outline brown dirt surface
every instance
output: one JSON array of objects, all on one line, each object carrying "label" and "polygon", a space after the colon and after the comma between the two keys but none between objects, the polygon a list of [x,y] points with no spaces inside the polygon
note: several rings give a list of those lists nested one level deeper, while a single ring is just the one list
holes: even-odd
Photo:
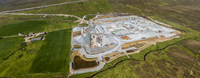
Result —
[{"label": "brown dirt surface", "polygon": [[129,63],[133,66],[138,65],[136,64],[140,64],[140,62],[138,61],[130,61]]},{"label": "brown dirt surface", "polygon": [[199,41],[191,40],[187,40],[180,43],[180,44],[184,46],[186,48],[192,51],[193,53],[198,54],[200,53],[199,50],[200,52],[200,42]]},{"label": "brown dirt surface", "polygon": [[183,77],[188,78],[190,77],[190,73],[188,69],[183,68],[183,73],[184,71],[183,76]]},{"label": "brown dirt surface", "polygon": [[186,54],[188,55],[188,52],[178,47],[170,47],[169,50],[176,51],[177,53]]},{"label": "brown dirt surface", "polygon": [[155,77],[159,78],[157,77],[162,78],[163,78],[163,75],[160,73],[156,71],[158,70],[155,70],[153,66],[151,65],[153,64],[151,64],[147,62],[148,63],[146,63],[141,66],[137,66],[135,69],[136,72],[135,72],[138,76],[140,78],[157,78]]},{"label": "brown dirt surface", "polygon": [[192,71],[194,76],[199,77],[200,77],[200,71],[199,70],[195,70],[193,69]]},{"label": "brown dirt surface", "polygon": [[80,56],[82,60],[87,61],[94,61],[98,59],[99,58],[87,58],[83,55]]},{"label": "brown dirt surface", "polygon": [[134,52],[134,50],[133,50],[129,50],[125,52],[130,53]]},{"label": "brown dirt surface", "polygon": [[129,40],[131,39],[127,36],[122,36],[121,39],[125,40]]},{"label": "brown dirt surface", "polygon": [[81,31],[76,31],[78,32],[72,32],[72,36],[74,37],[80,35],[81,35]]},{"label": "brown dirt surface", "polygon": [[150,64],[146,64],[142,66],[143,71],[150,73],[151,75],[155,75],[155,72],[153,66]]},{"label": "brown dirt surface", "polygon": [[71,61],[73,62],[74,61],[74,57],[77,56],[81,55],[80,54],[79,51],[74,51],[71,55]]},{"label": "brown dirt surface", "polygon": [[81,46],[79,45],[74,45],[74,48],[81,48]]},{"label": "brown dirt surface", "polygon": [[[161,71],[162,69],[162,72],[164,72],[173,76],[176,76],[178,74],[175,72],[178,72],[178,69],[177,68],[173,68],[173,69],[168,68],[166,64],[169,63],[170,65],[170,62],[164,59],[156,61],[156,64]],[[172,63],[171,62],[171,64],[172,64]]]},{"label": "brown dirt surface", "polygon": [[96,61],[85,61],[78,56],[75,56],[74,59],[74,70],[80,69],[83,68],[89,68],[97,66],[97,65]]},{"label": "brown dirt surface", "polygon": [[139,78],[153,78],[151,74],[147,73],[144,72],[144,70],[143,72],[141,68],[137,67],[136,69],[135,67],[136,73],[137,74]]},{"label": "brown dirt surface", "polygon": [[181,58],[191,62],[191,63],[195,63],[195,62],[197,63],[196,64],[200,66],[200,62],[197,61],[197,62],[196,61],[196,59],[191,57],[188,55],[181,53],[176,52],[168,51],[169,54],[167,55],[173,55],[178,57],[176,58]]},{"label": "brown dirt surface", "polygon": [[108,14],[106,15],[98,16],[97,20],[98,19],[111,18],[116,17],[116,15]]},{"label": "brown dirt surface", "polygon": [[122,47],[124,49],[125,49],[138,44],[143,44],[145,42],[143,41],[148,42],[152,42],[159,41],[161,39],[157,37],[152,37],[154,38],[150,38],[142,40],[132,42],[123,44]]},{"label": "brown dirt surface", "polygon": [[109,61],[110,57],[106,57],[105,60],[108,61]]},{"label": "brown dirt surface", "polygon": [[191,65],[192,67],[194,63],[181,58],[177,58],[179,57],[175,58],[170,59],[175,62],[175,65],[174,66],[178,67],[182,67],[191,68]]}]

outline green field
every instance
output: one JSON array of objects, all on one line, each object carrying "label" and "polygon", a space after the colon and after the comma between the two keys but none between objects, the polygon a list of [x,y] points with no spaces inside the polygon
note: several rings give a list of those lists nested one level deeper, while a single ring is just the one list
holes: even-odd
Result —
[{"label": "green field", "polygon": [[52,4],[65,2],[76,1],[78,0],[0,0],[0,8],[1,6],[0,11],[4,11],[18,9],[27,8],[41,6]]},{"label": "green field", "polygon": [[51,13],[56,14],[54,13],[59,14],[70,14],[75,15],[81,17],[82,17],[87,14],[97,14],[97,12],[104,13],[111,12],[113,11],[111,6],[109,4],[107,0],[91,0],[89,1],[78,3],[69,4],[57,6],[48,7],[43,9],[38,9],[26,11],[20,11],[23,13],[44,13],[53,14]]},{"label": "green field", "polygon": [[[27,23],[26,21],[41,21],[40,19],[44,19],[42,21],[46,21],[46,24],[44,30],[41,31],[47,32],[55,30],[61,30],[59,29],[69,28],[78,24],[78,23],[73,22],[79,19],[75,18],[76,17],[69,17],[53,16],[47,16],[44,18],[43,18],[44,16],[32,16],[16,15],[3,15],[5,16],[0,16],[0,30],[1,28],[1,27],[6,26],[14,25],[20,23],[22,25],[26,24]],[[28,30],[25,31],[27,32],[32,32],[32,29],[28,29]],[[19,33],[15,33],[16,36]],[[35,22],[35,24],[38,24],[39,22],[37,23]],[[40,30],[38,26],[38,28],[39,30],[37,31],[41,30],[41,28]],[[21,29],[25,29],[26,27],[25,28],[21,28]],[[20,26],[23,27],[25,26]],[[7,28],[9,28],[8,26]],[[35,28],[34,26],[33,28]]]},{"label": "green field", "polygon": [[22,38],[18,38],[20,37],[16,38],[12,38],[4,39],[0,39],[0,60],[1,60],[6,57],[10,55],[9,54],[13,53],[12,52],[12,51],[17,44],[19,44],[19,43]]},{"label": "green field", "polygon": [[58,72],[68,72],[69,70],[69,65],[70,49],[71,33],[71,29],[67,29],[65,30],[64,30],[48,33],[44,42],[38,53],[30,70],[29,73],[46,73],[51,72],[49,73]]},{"label": "green field", "polygon": [[0,36],[5,36],[18,35],[18,33],[23,32],[24,34],[28,34],[30,32],[42,32],[47,24],[46,21],[42,21],[41,19],[41,21],[37,20],[38,21],[34,20],[29,20],[31,21],[27,21],[11,24],[5,25],[1,27],[0,28]]},{"label": "green field", "polygon": [[[24,45],[24,42],[19,42],[19,44],[15,45],[12,49],[13,54],[9,56],[10,57],[5,60],[0,60],[0,77],[5,77],[12,78],[14,77],[19,78],[26,77],[35,57],[36,57],[37,54],[43,42],[44,41],[35,41],[37,42],[33,42],[28,45]],[[7,38],[6,40],[13,39],[11,38]],[[24,49],[21,48],[26,48]]]}]

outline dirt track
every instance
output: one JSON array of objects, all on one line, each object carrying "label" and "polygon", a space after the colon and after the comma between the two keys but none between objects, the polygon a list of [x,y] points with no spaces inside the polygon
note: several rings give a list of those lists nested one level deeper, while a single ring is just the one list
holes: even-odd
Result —
[{"label": "dirt track", "polygon": [[14,12],[23,11],[28,10],[37,9],[44,8],[52,6],[62,5],[67,4],[73,3],[77,3],[87,1],[89,0],[81,0],[79,1],[67,2],[55,4],[48,5],[36,7],[27,8],[14,10],[6,11],[4,11],[0,12],[0,14]]}]

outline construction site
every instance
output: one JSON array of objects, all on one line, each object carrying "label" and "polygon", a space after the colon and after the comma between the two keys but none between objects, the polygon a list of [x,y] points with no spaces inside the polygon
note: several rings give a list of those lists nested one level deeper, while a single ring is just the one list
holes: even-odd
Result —
[{"label": "construction site", "polygon": [[[103,15],[96,15],[96,17],[92,18],[88,23],[89,26],[85,27],[77,27],[73,28],[71,41],[72,51],[71,59],[74,59],[71,61],[70,68],[70,73],[72,74],[76,74],[89,72],[96,71],[100,70],[105,64],[112,61],[121,56],[122,56],[126,55],[129,59],[129,54],[139,53],[142,50],[154,44],[155,46],[157,42],[161,42],[173,39],[174,38],[180,37],[181,33],[180,31],[174,29],[170,26],[159,22],[157,21],[146,19],[146,18],[134,15],[126,14],[105,14]],[[77,63],[77,58],[85,61],[92,62],[92,66],[79,66],[75,63]]]}]

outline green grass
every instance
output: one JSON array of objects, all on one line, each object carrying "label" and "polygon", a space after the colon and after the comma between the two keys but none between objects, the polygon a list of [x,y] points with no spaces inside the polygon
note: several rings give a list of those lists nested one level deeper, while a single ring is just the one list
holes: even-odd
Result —
[{"label": "green grass", "polygon": [[30,21],[26,21],[12,24],[5,25],[1,27],[0,28],[0,36],[5,36],[18,35],[18,33],[23,32],[24,34],[28,34],[30,32],[36,32],[34,33],[38,32],[42,32],[47,24],[46,21],[40,20],[28,20]]},{"label": "green grass", "polygon": [[[5,16],[0,16],[0,29],[3,26],[9,26],[9,24],[24,23],[22,22],[29,21],[41,21],[41,20],[38,19],[43,19],[42,21],[47,21],[46,22],[46,23],[45,27],[43,31],[46,32],[52,31],[55,30],[63,29],[65,28],[69,28],[73,26],[76,26],[78,23],[73,22],[78,20],[78,19],[74,17],[70,17],[54,16],[47,16],[44,18],[43,18],[44,16],[32,16],[16,15],[3,15]],[[16,36],[18,33],[16,34],[15,32]],[[37,22],[36,24],[38,24]]]},{"label": "green grass", "polygon": [[[176,23],[182,26],[186,26],[195,30],[200,31],[199,26],[200,22],[197,21],[200,20],[200,12],[199,14],[200,6],[198,5],[200,2],[200,1],[196,0],[194,1],[196,2],[189,0],[188,1],[182,0],[177,1],[175,0],[142,0],[138,1],[134,0],[130,1],[131,0],[93,0],[91,1],[79,3],[68,4],[59,6],[55,6],[42,9],[38,9],[26,11],[20,11],[23,13],[45,13],[68,14],[72,14],[81,17],[88,14],[96,14],[97,12],[101,13],[116,12],[128,13],[132,13],[136,15],[153,16],[155,16],[166,20],[171,22]],[[77,8],[72,8],[75,7]]]},{"label": "green grass", "polygon": [[[24,43],[22,42],[19,43],[21,44],[14,46],[14,48],[12,49],[15,53],[10,56],[7,60],[1,60],[0,63],[0,77],[4,77],[13,78],[13,77],[20,78],[25,77],[28,73],[31,66],[38,52],[38,51],[40,48],[43,42],[44,41],[34,41],[36,42],[31,42],[30,44],[26,46],[22,46],[21,43]],[[24,47],[25,49],[24,51],[21,47]],[[8,38],[7,40],[9,40]]]},{"label": "green grass", "polygon": [[55,17],[49,16],[44,19],[47,21],[47,25],[45,29],[43,30],[48,32],[49,31],[50,31],[62,29],[67,28],[69,28],[78,24],[79,23],[72,22],[77,20],[77,18],[71,17],[59,17],[53,16]]},{"label": "green grass", "polygon": [[195,2],[190,0],[184,1],[186,0],[178,0],[180,1],[172,0],[142,0],[138,1],[134,0],[108,0],[110,5],[112,8],[114,12],[132,13],[133,13],[136,15],[150,16],[154,17],[158,17],[164,19],[173,23],[176,23],[182,26],[185,26],[191,28],[195,30],[200,31],[199,26],[200,23],[196,21],[199,20],[200,16],[199,18],[200,12],[199,14],[200,8],[200,6],[198,5],[200,2],[200,1],[196,0],[195,1]]},{"label": "green grass", "polygon": [[71,29],[66,29],[68,30],[64,30],[48,33],[45,40],[34,61],[33,65],[32,65],[29,73],[46,73],[51,72],[49,73],[58,72],[68,72],[69,70],[69,61],[70,49],[71,33]]},{"label": "green grass", "polygon": [[19,15],[0,15],[0,27],[4,26],[5,25],[14,23],[21,22],[28,20],[41,19],[44,17],[42,16],[33,16]]},{"label": "green grass", "polygon": [[4,1],[1,0],[0,5],[1,9],[0,7],[0,11],[4,11],[18,9],[26,8],[33,7],[42,6],[52,4],[65,2],[76,1],[78,0],[9,0],[11,1],[3,0]]},{"label": "green grass", "polygon": [[6,57],[9,56],[10,53],[12,53],[12,49],[14,49],[14,48],[18,43],[19,45],[19,43],[22,38],[18,37],[16,38],[12,38],[4,39],[0,39],[0,60],[1,60]]},{"label": "green grass", "polygon": [[97,12],[103,13],[112,12],[112,8],[106,0],[91,0],[89,1],[78,3],[69,4],[57,6],[48,7],[43,9],[38,9],[25,11],[21,11],[23,14],[23,12],[26,13],[44,13],[53,14],[51,13],[56,14],[54,13],[61,14],[70,14],[75,15],[81,17],[82,17],[87,14],[97,14]]}]

